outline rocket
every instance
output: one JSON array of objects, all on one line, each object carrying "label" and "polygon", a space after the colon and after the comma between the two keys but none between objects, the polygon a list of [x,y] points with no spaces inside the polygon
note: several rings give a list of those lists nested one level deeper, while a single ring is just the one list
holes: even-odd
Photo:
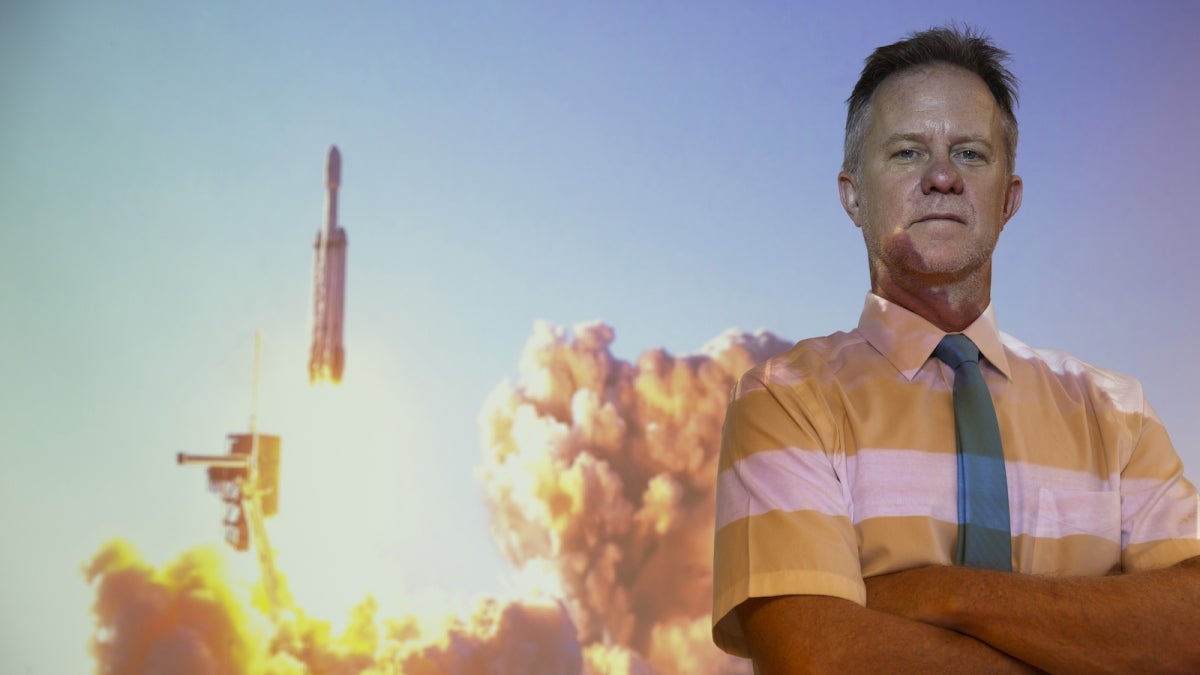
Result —
[{"label": "rocket", "polygon": [[344,363],[343,330],[347,236],[344,229],[337,225],[338,191],[341,180],[341,156],[337,147],[331,146],[326,165],[326,206],[324,226],[317,234],[314,249],[312,342],[309,366],[309,382],[314,383],[324,381],[336,384],[341,381]]}]

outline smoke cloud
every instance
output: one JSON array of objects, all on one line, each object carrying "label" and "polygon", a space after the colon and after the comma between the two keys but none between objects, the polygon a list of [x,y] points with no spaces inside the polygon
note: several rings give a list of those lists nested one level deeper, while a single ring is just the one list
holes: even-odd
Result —
[{"label": "smoke cloud", "polygon": [[100,673],[192,673],[245,672],[252,656],[255,639],[249,632],[246,613],[223,580],[223,571],[215,552],[204,548],[190,551],[159,571],[147,565],[127,543],[116,541],[105,545],[85,567],[84,573],[89,582],[97,583],[97,597],[93,608],[97,621],[97,629],[90,646]]},{"label": "smoke cloud", "polygon": [[285,608],[274,625],[228,583],[217,553],[210,548],[194,548],[160,569],[145,562],[128,543],[116,540],[105,545],[83,569],[87,580],[96,586],[95,617],[97,627],[90,644],[98,675],[222,675],[238,673],[258,675],[360,675],[410,675],[500,673],[581,673],[582,651],[564,606],[552,601],[483,599],[469,617],[448,617],[441,626],[422,626],[414,616],[378,621],[376,600],[369,597],[353,609],[345,632],[334,634],[329,623],[308,616],[296,606]]},{"label": "smoke cloud", "polygon": [[377,602],[369,596],[351,611],[346,630],[336,635],[329,622],[309,617],[289,593],[284,575],[274,570],[281,606],[272,618],[263,588],[242,589],[231,585],[215,549],[199,547],[160,567],[145,562],[129,543],[117,540],[104,545],[82,570],[95,589],[95,629],[90,646],[99,675],[131,673],[297,675],[301,673],[391,675],[540,673],[618,675],[750,673],[749,662],[724,655],[710,643],[712,533],[719,438],[728,394],[736,379],[755,363],[790,346],[773,335],[727,332],[693,355],[675,357],[660,348],[646,351],[632,364],[612,356],[613,328],[598,323],[579,325],[571,332],[538,322],[522,354],[516,384],[503,383],[488,397],[480,416],[484,460],[478,471],[498,547],[522,574],[541,586],[518,600],[482,598],[469,613],[431,625],[411,616],[379,618]]},{"label": "smoke cloud", "polygon": [[493,534],[504,555],[518,567],[532,564],[551,570],[582,642],[589,668],[597,672],[749,673],[748,662],[724,655],[712,645],[710,634],[712,535],[720,431],[730,389],[738,377],[756,363],[791,346],[770,334],[725,333],[694,355],[676,357],[659,348],[646,351],[633,363],[616,359],[610,351],[614,329],[598,323],[575,326],[573,333],[539,322],[521,357],[518,382],[499,386],[486,403],[480,419],[485,461],[479,472],[492,516]]}]

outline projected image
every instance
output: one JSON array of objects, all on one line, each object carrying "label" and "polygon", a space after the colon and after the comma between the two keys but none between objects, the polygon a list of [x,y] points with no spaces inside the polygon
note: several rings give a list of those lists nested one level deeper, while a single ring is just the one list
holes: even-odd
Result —
[{"label": "projected image", "polygon": [[1200,333],[1193,254],[1200,241],[1190,197],[1200,176],[1200,84],[1197,10],[1168,3],[1154,13],[1113,4],[1088,15],[1039,3],[971,6],[950,17],[944,7],[821,2],[781,7],[505,4],[492,6],[298,6],[91,4],[66,1],[0,9],[0,146],[0,216],[3,403],[0,418],[3,557],[0,671],[18,673],[649,673],[751,674],[751,661],[724,653],[713,643],[713,561],[722,427],[733,387],[747,370],[804,339],[854,329],[871,283],[863,239],[838,198],[847,100],[867,53],[912,31],[957,20],[981,28],[1014,55],[1024,203],[1000,236],[991,295],[999,329],[1138,378],[1191,477],[1200,465],[1200,420],[1190,337]]}]

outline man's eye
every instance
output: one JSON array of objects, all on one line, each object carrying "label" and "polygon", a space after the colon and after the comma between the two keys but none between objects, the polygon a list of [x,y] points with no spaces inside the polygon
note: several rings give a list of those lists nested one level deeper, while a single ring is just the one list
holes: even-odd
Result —
[{"label": "man's eye", "polygon": [[893,156],[898,159],[913,159],[917,157],[917,151],[910,149],[904,149],[897,151]]},{"label": "man's eye", "polygon": [[962,159],[970,161],[976,161],[982,159],[982,155],[978,152],[973,150],[960,150],[959,155]]}]

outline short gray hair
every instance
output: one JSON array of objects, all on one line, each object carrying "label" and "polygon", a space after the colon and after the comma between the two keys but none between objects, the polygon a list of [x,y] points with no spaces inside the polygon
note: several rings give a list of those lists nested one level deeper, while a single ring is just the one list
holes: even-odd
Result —
[{"label": "short gray hair", "polygon": [[870,119],[873,95],[880,84],[890,76],[939,63],[960,67],[980,77],[991,92],[1002,114],[1002,128],[1008,173],[1012,173],[1015,167],[1018,132],[1017,120],[1013,111],[1017,101],[1017,79],[1004,64],[1010,59],[1009,53],[998,47],[986,36],[969,28],[951,26],[931,29],[910,34],[908,38],[876,49],[866,60],[860,77],[847,101],[848,107],[844,145],[843,171],[858,177],[861,173],[865,139]]}]

